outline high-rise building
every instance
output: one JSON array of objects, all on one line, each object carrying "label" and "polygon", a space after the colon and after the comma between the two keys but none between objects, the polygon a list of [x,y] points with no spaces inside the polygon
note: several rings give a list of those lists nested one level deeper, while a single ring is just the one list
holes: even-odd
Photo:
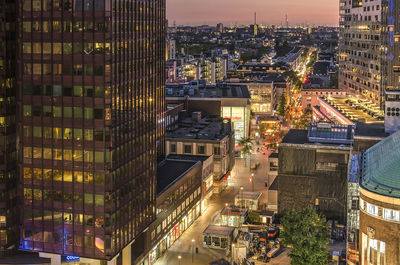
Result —
[{"label": "high-rise building", "polygon": [[222,23],[218,23],[216,27],[217,32],[223,33],[224,31],[224,27]]},{"label": "high-rise building", "polygon": [[382,69],[381,60],[383,52],[382,46],[383,42],[383,36],[381,36],[382,24],[382,0],[372,1],[353,0],[349,1],[345,0],[340,0],[340,21],[339,50],[339,88],[370,99],[376,103],[383,107],[384,97],[383,89],[381,85],[382,75]]},{"label": "high-rise building", "polygon": [[15,46],[16,42],[16,20],[15,13],[16,3],[13,1],[0,1],[0,13],[2,26],[0,30],[0,132],[0,228],[0,256],[8,254],[10,250],[14,250],[18,247],[19,233],[17,199],[17,176],[16,125],[16,66],[15,62],[16,52]]},{"label": "high-rise building", "polygon": [[399,60],[400,52],[400,45],[398,33],[400,28],[400,23],[397,18],[400,16],[400,5],[399,1],[387,1],[383,9],[383,19],[385,27],[383,33],[384,39],[386,40],[384,54],[386,60],[384,60],[385,64],[383,64],[384,68],[383,89],[385,89],[385,131],[389,133],[394,133],[400,129],[400,58]]},{"label": "high-rise building", "polygon": [[64,255],[73,255],[90,259],[105,260],[110,264],[116,264],[117,256],[122,257],[122,264],[130,264],[130,245],[155,219],[157,144],[163,136],[163,126],[165,66],[165,0],[134,0],[128,1],[106,0],[18,0],[18,15],[20,19],[18,69],[19,115],[20,185],[23,193],[21,241],[20,248],[29,251],[40,252],[42,257],[51,256],[53,264],[59,264]]}]

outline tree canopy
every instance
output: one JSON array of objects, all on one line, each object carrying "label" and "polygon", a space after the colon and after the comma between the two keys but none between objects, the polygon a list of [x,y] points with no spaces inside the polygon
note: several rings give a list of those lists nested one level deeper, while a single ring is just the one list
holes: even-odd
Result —
[{"label": "tree canopy", "polygon": [[283,117],[285,116],[286,104],[286,99],[285,95],[282,95],[279,102],[278,108],[277,111],[278,109],[278,114]]},{"label": "tree canopy", "polygon": [[328,229],[328,225],[325,218],[319,215],[314,208],[306,208],[308,209],[292,210],[286,213],[282,220],[283,230],[281,236],[282,236],[284,245],[292,247],[290,255],[292,265],[307,265],[311,264],[316,265],[326,265],[328,261],[328,252],[327,247],[329,243]]}]

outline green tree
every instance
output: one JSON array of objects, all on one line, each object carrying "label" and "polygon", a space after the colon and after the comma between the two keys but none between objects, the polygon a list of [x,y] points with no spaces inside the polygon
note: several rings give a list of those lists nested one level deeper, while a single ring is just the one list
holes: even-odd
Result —
[{"label": "green tree", "polygon": [[283,240],[283,244],[292,248],[290,255],[292,265],[326,265],[328,261],[328,252],[327,247],[329,243],[328,229],[328,225],[325,218],[319,215],[314,208],[307,208],[309,209],[293,210],[286,213],[282,220],[283,230],[281,234]]},{"label": "green tree", "polygon": [[286,99],[285,95],[282,95],[280,99],[280,101],[278,107],[278,114],[283,117],[285,116],[286,104]]},{"label": "green tree", "polygon": [[291,70],[287,71],[285,71],[282,75],[288,78],[291,83],[297,88],[302,88],[303,83],[301,79],[295,71]]},{"label": "green tree", "polygon": [[252,140],[251,138],[247,138],[243,137],[238,142],[239,145],[243,147],[241,149],[241,153],[245,158],[245,164],[247,167],[247,158],[252,155],[253,145]]},{"label": "green tree", "polygon": [[311,108],[307,107],[303,112],[303,113],[295,125],[295,128],[298,129],[304,129],[302,130],[308,129],[309,125],[312,121],[312,118],[313,112]]}]

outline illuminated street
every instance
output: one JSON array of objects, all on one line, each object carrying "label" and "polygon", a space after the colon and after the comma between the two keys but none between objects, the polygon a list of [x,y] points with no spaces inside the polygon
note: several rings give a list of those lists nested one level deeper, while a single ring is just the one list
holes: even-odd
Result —
[{"label": "illuminated street", "polygon": [[[188,264],[192,264],[192,255],[193,247],[192,240],[195,239],[195,246],[199,248],[199,254],[193,253],[194,259],[193,264],[202,265],[206,264],[217,259],[224,258],[230,261],[230,257],[227,257],[225,251],[206,248],[202,247],[202,233],[206,227],[216,219],[219,212],[226,204],[233,204],[235,195],[240,191],[240,187],[244,187],[244,191],[251,191],[253,186],[249,181],[250,173],[249,162],[246,167],[243,159],[236,159],[236,163],[235,167],[232,171],[232,179],[229,188],[219,196],[214,197],[206,212],[195,221],[191,227],[186,230],[183,234],[165,254],[154,265],[179,264],[178,256],[181,256],[180,264],[184,265]],[[254,152],[252,159],[260,162],[259,168],[255,171],[254,184],[254,191],[259,191],[263,193],[263,199],[261,203],[267,203],[267,190],[264,186],[268,171],[268,153],[264,155],[260,152]],[[277,257],[271,260],[270,264],[288,264],[288,259],[284,252]]]}]

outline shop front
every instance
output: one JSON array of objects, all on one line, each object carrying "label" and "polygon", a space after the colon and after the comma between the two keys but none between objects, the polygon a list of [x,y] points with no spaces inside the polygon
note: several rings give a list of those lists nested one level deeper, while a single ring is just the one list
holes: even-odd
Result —
[{"label": "shop front", "polygon": [[161,240],[157,244],[150,252],[148,258],[150,265],[153,265],[157,260],[159,258],[166,252],[183,233],[187,229],[188,229],[193,222],[201,215],[201,203],[199,202],[193,206],[181,220],[169,231],[165,237]]}]

